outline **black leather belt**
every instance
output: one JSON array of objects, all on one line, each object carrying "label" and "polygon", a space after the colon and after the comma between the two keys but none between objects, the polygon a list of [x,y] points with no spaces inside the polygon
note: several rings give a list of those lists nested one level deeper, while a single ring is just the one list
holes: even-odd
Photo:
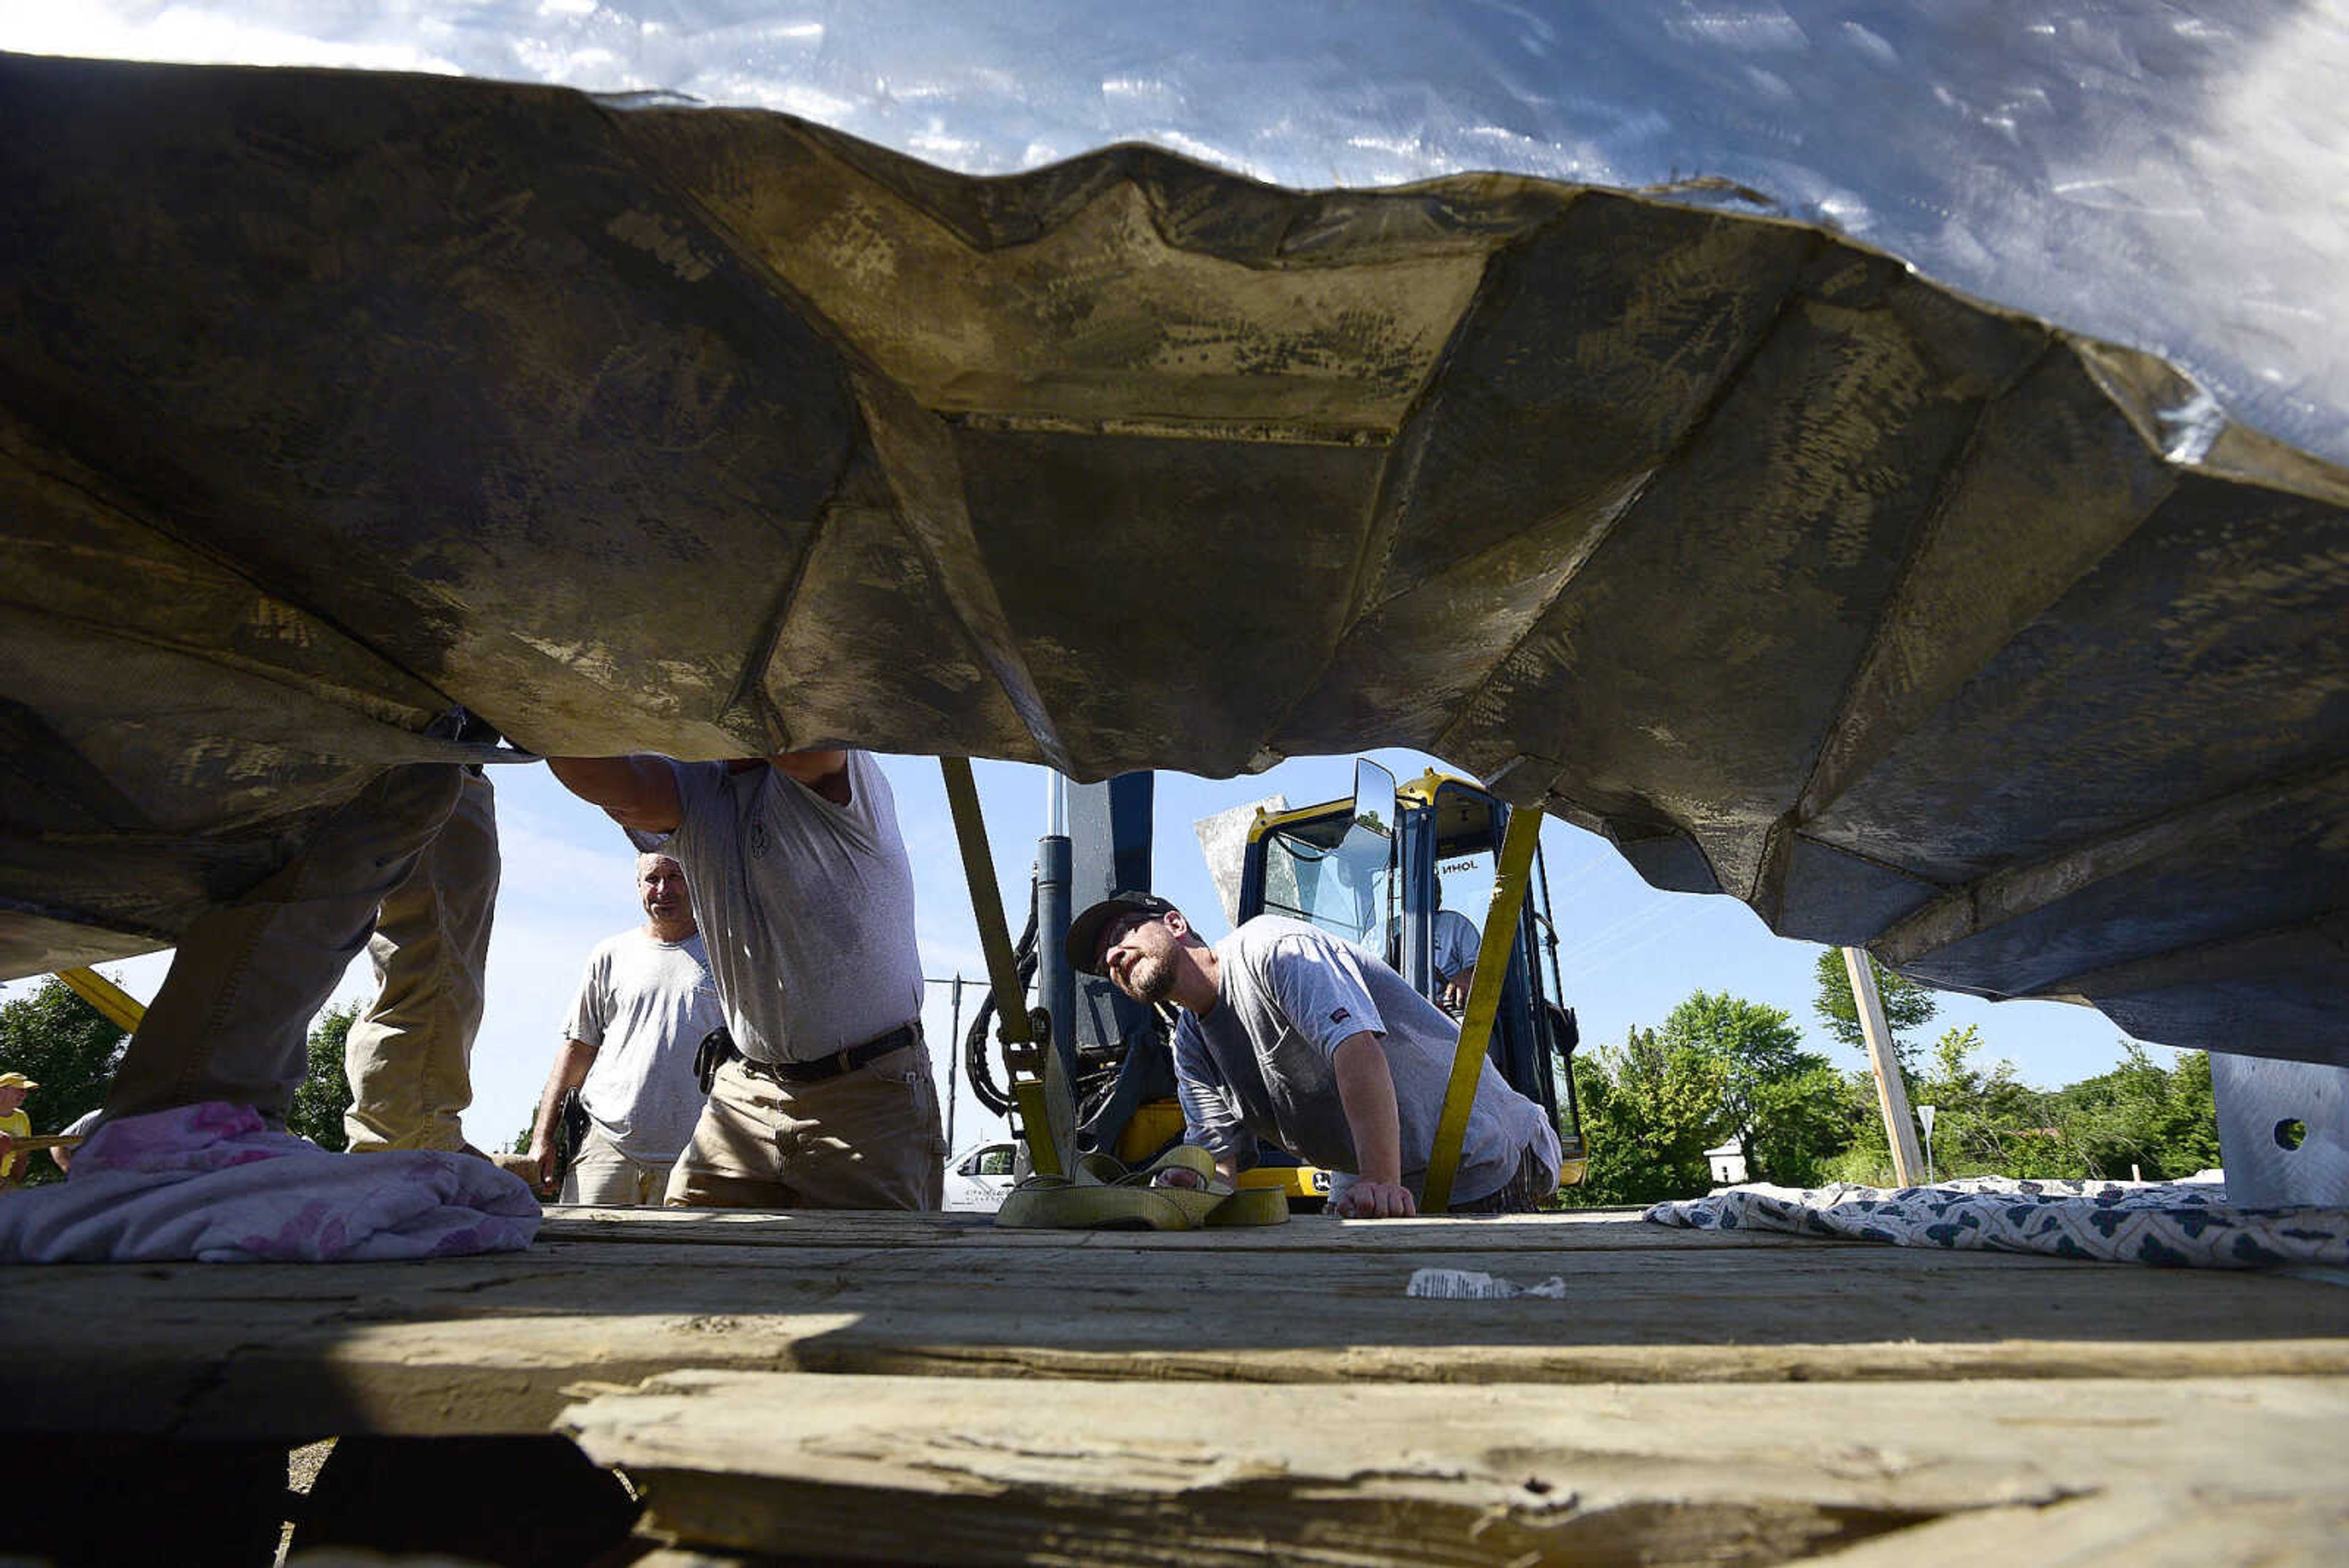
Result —
[{"label": "black leather belt", "polygon": [[744,1058],[745,1069],[784,1084],[802,1085],[824,1081],[855,1070],[881,1057],[916,1044],[920,1038],[919,1024],[910,1023],[874,1039],[827,1056],[803,1062],[771,1063]]}]

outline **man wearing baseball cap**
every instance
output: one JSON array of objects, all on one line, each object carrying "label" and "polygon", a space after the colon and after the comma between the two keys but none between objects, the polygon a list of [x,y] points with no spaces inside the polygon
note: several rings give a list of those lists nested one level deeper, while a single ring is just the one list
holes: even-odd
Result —
[{"label": "man wearing baseball cap", "polygon": [[[1107,978],[1127,995],[1148,1005],[1168,1001],[1182,1012],[1173,1051],[1187,1142],[1207,1149],[1226,1180],[1253,1164],[1258,1137],[1333,1172],[1332,1209],[1349,1218],[1407,1217],[1417,1212],[1458,1037],[1458,1025],[1383,962],[1307,922],[1260,915],[1210,947],[1173,903],[1144,892],[1122,892],[1088,909],[1072,922],[1065,950],[1073,968]],[[1482,1066],[1455,1181],[1452,1212],[1524,1212],[1555,1190],[1561,1155],[1556,1130],[1539,1106],[1509,1086],[1488,1059]]]},{"label": "man wearing baseball cap", "polygon": [[28,1094],[40,1086],[19,1071],[0,1072],[0,1182],[11,1181],[22,1174],[25,1158],[12,1151],[13,1139],[31,1135],[30,1119],[22,1107]]}]

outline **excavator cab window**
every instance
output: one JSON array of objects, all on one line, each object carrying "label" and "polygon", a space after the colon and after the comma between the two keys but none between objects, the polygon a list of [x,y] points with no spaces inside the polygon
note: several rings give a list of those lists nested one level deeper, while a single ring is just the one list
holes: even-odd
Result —
[{"label": "excavator cab window", "polygon": [[1362,943],[1390,927],[1393,902],[1391,836],[1361,825],[1350,813],[1340,813],[1274,829],[1264,841],[1264,911],[1308,921],[1350,942]]}]

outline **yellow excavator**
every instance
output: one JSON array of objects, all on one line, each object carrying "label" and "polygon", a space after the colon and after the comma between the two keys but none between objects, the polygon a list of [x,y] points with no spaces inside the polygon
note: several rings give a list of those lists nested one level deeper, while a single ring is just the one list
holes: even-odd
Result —
[{"label": "yellow excavator", "polygon": [[[1236,924],[1266,912],[1307,921],[1382,958],[1440,1006],[1464,958],[1472,963],[1479,924],[1510,808],[1471,780],[1433,771],[1400,787],[1376,763],[1360,763],[1352,796],[1295,808],[1275,802],[1200,827],[1226,913]],[[1119,888],[1149,887],[1154,775],[1134,773],[1095,785],[1063,785],[1039,853],[1029,920],[1015,950],[1019,984],[1033,982],[1037,1013],[1071,1092],[1077,1155],[1103,1152],[1137,1169],[1182,1138],[1183,1118],[1174,1096],[1171,1013],[1142,1007],[1100,979],[1070,971],[1061,957],[1061,940],[1075,911]],[[1563,1002],[1547,876],[1537,854],[1516,927],[1486,1052],[1506,1081],[1553,1115],[1563,1139],[1562,1187],[1579,1183],[1588,1167],[1569,1063],[1579,1038],[1574,1013]],[[990,1040],[996,998],[984,999],[964,1039],[966,1070],[975,1096],[999,1115],[1022,1115]],[[1268,1145],[1239,1186],[1279,1188],[1296,1209],[1318,1208],[1329,1189],[1329,1175]]]}]

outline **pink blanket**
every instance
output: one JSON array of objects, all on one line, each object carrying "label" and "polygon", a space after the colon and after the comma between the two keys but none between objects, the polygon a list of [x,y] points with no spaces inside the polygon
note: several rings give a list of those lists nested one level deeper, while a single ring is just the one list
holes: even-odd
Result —
[{"label": "pink blanket", "polygon": [[432,1151],[392,1151],[356,1156],[330,1153],[295,1136],[270,1131],[251,1107],[213,1102],[105,1123],[77,1150],[68,1179],[0,1195],[0,1262],[60,1262],[123,1261],[305,1262],[397,1260],[523,1249],[531,1243],[542,1214],[525,1182],[474,1156]]}]

